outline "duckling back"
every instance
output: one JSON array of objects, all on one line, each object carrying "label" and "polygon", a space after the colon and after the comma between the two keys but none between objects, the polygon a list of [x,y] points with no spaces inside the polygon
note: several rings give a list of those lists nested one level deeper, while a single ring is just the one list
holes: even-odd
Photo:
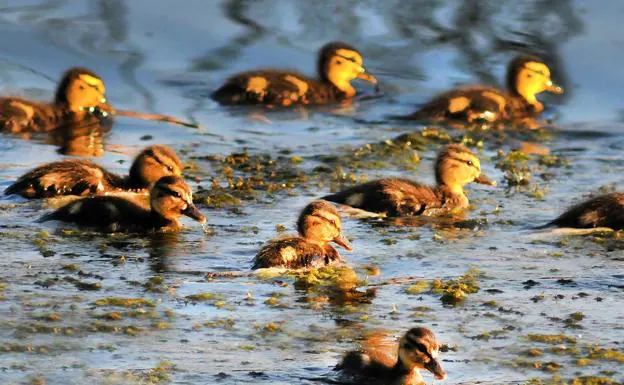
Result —
[{"label": "duckling back", "polygon": [[19,98],[9,97],[0,98],[0,131],[11,133],[30,132],[48,132],[53,130],[58,126],[62,119],[62,115],[61,111],[56,110],[50,105],[34,102]]},{"label": "duckling back", "polygon": [[258,104],[270,106],[289,106],[293,104],[319,104],[332,102],[341,98],[341,94],[338,89],[328,84],[323,84],[318,81],[297,73],[281,71],[265,70],[261,71],[252,71],[239,74],[230,78],[218,89],[212,94],[212,98],[221,104],[238,105],[251,105]]},{"label": "duckling back", "polygon": [[624,229],[624,193],[611,193],[597,196],[573,206],[550,223],[542,227],[555,226],[561,227],[584,228],[607,227],[616,230]]},{"label": "duckling back", "polygon": [[43,198],[62,195],[75,195],[82,196],[100,194],[122,183],[123,179],[115,174],[109,172],[100,166],[88,160],[71,159],[45,164],[30,171],[22,176],[14,183],[5,190],[5,195],[17,194],[27,198]]},{"label": "duckling back", "polygon": [[437,191],[426,185],[421,185],[405,179],[393,178],[386,178],[384,179],[376,180],[352,187],[337,193],[323,197],[323,199],[371,212],[382,213],[391,216],[396,216],[419,215],[424,214],[428,208],[441,207],[443,203]]},{"label": "duckling back", "polygon": [[157,217],[151,215],[150,211],[132,200],[113,196],[96,196],[83,198],[72,202],[40,218],[38,222],[43,222],[57,220],[76,224],[83,227],[92,227],[100,231],[107,232],[129,232],[153,230],[166,224],[159,221]]},{"label": "duckling back", "polygon": [[263,247],[254,259],[252,269],[279,267],[293,269],[321,267],[335,262],[339,262],[341,258],[338,252],[331,246],[327,244],[322,246],[316,243],[310,242],[301,237],[293,237],[281,239],[273,240]]}]

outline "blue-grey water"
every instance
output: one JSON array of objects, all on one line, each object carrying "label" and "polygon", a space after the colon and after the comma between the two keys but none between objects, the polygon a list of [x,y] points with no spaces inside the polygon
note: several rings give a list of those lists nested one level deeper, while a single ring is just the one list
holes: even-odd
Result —
[{"label": "blue-grey water", "polygon": [[[218,383],[315,384],[337,380],[331,369],[365,332],[382,327],[396,337],[415,324],[430,327],[451,350],[441,355],[449,383],[523,383],[533,378],[600,376],[617,383],[624,381],[624,244],[613,234],[579,237],[530,231],[589,193],[622,188],[624,133],[624,28],[624,3],[618,0],[584,1],[390,0],[386,1],[104,0],[0,1],[0,85],[2,94],[50,100],[59,75],[70,66],[88,66],[106,80],[108,100],[118,109],[171,114],[200,124],[198,129],[124,118],[117,119],[109,133],[89,137],[74,150],[96,156],[96,161],[117,172],[126,173],[133,155],[145,145],[162,142],[181,152],[193,189],[210,189],[212,176],[229,193],[222,158],[234,152],[270,157],[280,170],[301,176],[267,189],[254,184],[236,205],[200,207],[208,216],[209,232],[189,221],[181,234],[145,237],[75,233],[70,226],[35,222],[52,204],[13,197],[0,197],[0,384],[145,384],[156,383],[201,384]],[[431,184],[435,142],[418,151],[421,163],[400,162],[396,155],[380,155],[374,168],[327,162],[328,156],[346,157],[362,146],[423,130],[425,126],[389,120],[387,115],[406,114],[437,93],[460,83],[501,83],[508,60],[520,51],[538,53],[552,64],[553,78],[567,89],[563,97],[544,98],[553,124],[539,140],[566,163],[561,167],[546,167],[530,160],[532,178],[528,186],[508,188],[497,162],[497,150],[509,151],[520,140],[487,138],[478,153],[485,173],[499,181],[499,187],[469,186],[472,207],[462,225],[429,224],[409,227],[345,218],[343,227],[355,250],[342,254],[363,279],[365,265],[378,265],[381,275],[370,277],[363,286],[384,283],[370,303],[332,303],[294,286],[291,278],[282,278],[286,285],[255,277],[206,279],[210,271],[248,271],[252,258],[265,241],[278,235],[276,224],[292,232],[298,211],[309,201],[335,188],[341,172],[358,179],[397,174]],[[228,75],[254,67],[286,67],[313,75],[317,48],[331,40],[343,40],[361,49],[367,68],[379,78],[383,95],[339,109],[275,112],[220,107],[208,96]],[[63,158],[59,144],[47,136],[26,137],[2,135],[0,139],[0,191],[34,165]],[[478,269],[480,290],[455,307],[444,306],[437,293],[407,294],[404,277],[420,277],[425,280],[457,278],[471,269]],[[146,298],[155,305],[129,309],[95,304],[106,297]],[[576,339],[547,344],[529,339],[529,334],[564,335]],[[270,163],[252,171],[234,167],[234,180],[261,175]],[[194,303],[184,297],[203,292],[214,293],[218,298]],[[466,133],[448,130],[457,141]],[[414,153],[402,151],[399,156],[408,159]],[[122,319],[109,320],[115,310]]]}]

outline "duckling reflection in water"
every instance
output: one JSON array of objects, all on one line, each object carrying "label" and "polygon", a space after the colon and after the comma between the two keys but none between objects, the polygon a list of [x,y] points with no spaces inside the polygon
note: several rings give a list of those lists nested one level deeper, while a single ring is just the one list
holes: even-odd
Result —
[{"label": "duckling reflection in water", "polygon": [[364,69],[362,54],[352,47],[344,43],[338,42],[331,42],[320,49],[317,66],[319,79],[313,79],[295,72],[275,70],[257,70],[241,73],[233,76],[223,85],[212,94],[212,98],[221,104],[244,105],[289,106],[295,104],[323,104],[334,103],[353,98],[356,94],[355,88],[350,84],[353,79],[361,79],[376,85],[378,80]]},{"label": "duckling reflection in water", "polygon": [[15,97],[6,97],[0,98],[0,131],[15,133],[28,132],[47,132],[55,129],[66,122],[82,120],[96,112],[100,112],[105,115],[110,112],[110,107],[107,103],[104,84],[101,78],[89,69],[76,67],[67,71],[63,76],[57,87],[53,103],[37,102]]},{"label": "duckling reflection in water", "polygon": [[352,383],[365,384],[419,385],[425,383],[420,373],[422,369],[426,370],[434,374],[435,378],[441,380],[446,379],[446,373],[443,369],[438,359],[440,345],[432,331],[423,327],[417,327],[409,330],[401,339],[398,347],[389,345],[384,339],[385,335],[377,333],[370,336],[362,343],[362,349],[358,351],[353,351],[346,354],[341,363],[336,366],[335,370],[340,371],[341,376]]},{"label": "duckling reflection in water", "polygon": [[589,229],[594,228],[609,228],[615,230],[620,230],[624,229],[624,193],[618,192],[596,196],[571,207],[553,221],[542,227],[543,228],[552,226]]},{"label": "duckling reflection in water", "polygon": [[299,236],[273,240],[263,247],[255,257],[252,269],[275,267],[282,267],[292,269],[311,268],[342,263],[342,259],[337,250],[328,243],[334,242],[345,249],[350,251],[352,248],[348,240],[343,235],[340,215],[332,204],[321,200],[312,202],[303,209],[297,222]]},{"label": "duckling reflection in water", "polygon": [[196,220],[202,224],[206,222],[205,216],[194,206],[190,187],[178,176],[166,176],[159,179],[150,190],[150,210],[130,199],[114,196],[99,196],[83,198],[72,202],[49,214],[42,217],[39,222],[55,220],[74,223],[80,226],[92,227],[102,232],[140,232],[163,231],[174,231],[180,228],[179,218],[184,215]]},{"label": "duckling reflection in water", "polygon": [[537,100],[536,96],[544,91],[560,95],[564,92],[562,88],[553,83],[549,67],[540,59],[530,56],[519,56],[510,62],[507,72],[507,92],[494,87],[480,86],[468,86],[455,89],[442,94],[425,104],[420,110],[413,114],[401,118],[420,120],[440,120],[459,121],[471,123],[480,122],[516,121],[536,117],[544,110],[543,104]]},{"label": "duckling reflection in water", "polygon": [[401,216],[434,215],[444,214],[456,209],[463,209],[469,207],[469,202],[464,192],[464,186],[472,182],[490,185],[496,184],[482,174],[479,159],[467,148],[462,145],[452,144],[443,147],[438,154],[435,166],[435,173],[437,186],[433,187],[420,184],[405,179],[395,178],[385,178],[365,183],[325,197],[323,199],[371,212],[382,213],[394,217]]},{"label": "duckling reflection in water", "polygon": [[66,122],[50,132],[45,142],[54,145],[58,147],[57,152],[63,155],[78,156],[101,157],[105,151],[105,141],[108,134],[112,131],[113,119],[101,119],[94,116],[91,116],[79,122]]},{"label": "duckling reflection in water", "polygon": [[141,151],[134,161],[126,178],[112,173],[91,161],[79,159],[69,159],[42,165],[21,176],[17,181],[5,190],[5,195],[18,194],[28,198],[41,198],[65,195],[77,195],[81,196],[102,194],[123,191],[146,192],[148,188],[162,177],[169,175],[181,175],[183,166],[176,154],[171,148],[163,145],[152,145]]}]

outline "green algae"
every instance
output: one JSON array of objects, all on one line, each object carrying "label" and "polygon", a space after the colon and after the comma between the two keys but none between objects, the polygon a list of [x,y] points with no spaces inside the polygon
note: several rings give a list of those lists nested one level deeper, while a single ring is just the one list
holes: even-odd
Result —
[{"label": "green algae", "polygon": [[469,294],[478,292],[480,288],[478,282],[479,271],[475,269],[471,269],[460,277],[456,279],[446,280],[437,279],[432,282],[431,287],[433,293],[441,295],[440,299],[444,304],[451,305],[455,305],[465,300]]},{"label": "green algae", "polygon": [[133,308],[140,307],[156,307],[156,304],[152,301],[147,299],[141,298],[132,298],[110,297],[105,298],[101,299],[95,301],[95,305],[100,306],[106,306],[129,307]]},{"label": "green algae", "polygon": [[600,360],[615,361],[620,363],[624,363],[624,352],[618,350],[605,348],[595,347],[590,347],[588,354],[588,358],[593,359]]},{"label": "green algae", "polygon": [[527,337],[530,341],[543,343],[550,344],[562,344],[567,343],[572,344],[576,344],[576,338],[571,336],[567,336],[562,334],[555,335],[541,334],[528,334]]},{"label": "green algae", "polygon": [[427,291],[431,289],[431,283],[425,280],[419,280],[414,283],[407,288],[405,290],[406,293],[412,295],[417,295]]},{"label": "green algae", "polygon": [[581,376],[566,380],[558,376],[554,376],[554,377],[546,379],[538,378],[533,378],[524,383],[527,385],[616,385],[620,383],[612,379],[606,377],[594,376]]}]

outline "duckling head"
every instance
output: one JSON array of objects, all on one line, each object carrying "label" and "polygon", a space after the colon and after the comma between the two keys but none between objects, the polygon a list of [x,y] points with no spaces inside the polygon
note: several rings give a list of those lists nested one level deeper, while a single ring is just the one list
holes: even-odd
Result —
[{"label": "duckling head", "polygon": [[92,71],[82,67],[75,67],[67,71],[63,76],[56,90],[55,103],[58,105],[65,106],[71,111],[75,113],[80,113],[88,111],[92,108],[98,108],[109,113],[110,108],[107,103],[105,92],[105,86],[103,80]]},{"label": "duckling head", "polygon": [[485,175],[481,173],[480,161],[475,154],[463,145],[455,144],[450,144],[442,148],[438,154],[435,166],[435,172],[438,185],[443,185],[457,192],[461,192],[466,184],[473,182],[489,185],[494,185],[497,183],[491,180]]},{"label": "duckling head", "polygon": [[529,56],[518,56],[509,65],[507,75],[507,85],[509,90],[525,99],[528,103],[532,105],[540,112],[543,110],[543,105],[535,97],[542,92],[550,92],[556,94],[564,94],[563,88],[553,83],[549,67],[541,60],[535,57]]},{"label": "duckling head", "polygon": [[154,145],[145,148],[136,157],[132,165],[129,173],[130,177],[130,181],[134,182],[137,186],[150,186],[157,182],[162,177],[171,175],[180,176],[182,172],[183,165],[174,150],[164,145]]},{"label": "duckling head", "polygon": [[171,222],[177,222],[178,218],[183,215],[196,220],[202,224],[206,222],[206,218],[196,207],[193,203],[191,189],[180,176],[169,175],[159,179],[150,191],[150,203],[152,210]]},{"label": "duckling head", "polygon": [[353,97],[356,93],[355,89],[350,82],[356,78],[364,80],[376,86],[377,84],[377,79],[367,71],[363,65],[363,59],[361,54],[354,48],[344,43],[338,42],[333,42],[325,45],[320,50],[318,61],[318,71],[321,79],[330,83],[335,86],[349,97]]},{"label": "duckling head", "polygon": [[417,327],[409,330],[401,339],[399,345],[399,362],[403,367],[409,371],[416,369],[424,369],[434,374],[435,378],[441,380],[446,379],[446,373],[442,367],[438,359],[439,351],[439,344],[435,336],[431,330],[423,327]]},{"label": "duckling head", "polygon": [[298,218],[297,227],[299,234],[310,241],[323,245],[329,242],[334,242],[345,249],[350,251],[353,248],[347,238],[343,235],[340,216],[336,208],[331,203],[321,200],[316,200],[307,205],[303,210]]}]

